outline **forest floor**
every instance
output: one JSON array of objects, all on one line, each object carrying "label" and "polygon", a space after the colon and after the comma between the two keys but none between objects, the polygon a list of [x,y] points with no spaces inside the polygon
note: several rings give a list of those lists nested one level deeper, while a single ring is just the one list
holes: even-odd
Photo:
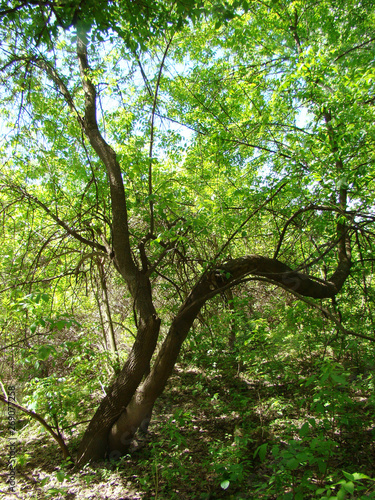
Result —
[{"label": "forest floor", "polygon": [[[82,471],[75,471],[62,462],[60,451],[48,434],[40,431],[40,427],[32,422],[21,420],[23,415],[18,414],[22,428],[18,435],[16,477],[16,494],[8,493],[6,457],[3,453],[0,480],[0,498],[43,499],[127,500],[150,499],[168,500],[213,499],[298,499],[335,497],[340,487],[345,494],[336,498],[375,498],[374,482],[358,474],[375,477],[375,449],[374,400],[368,389],[368,385],[359,383],[350,387],[338,378],[338,386],[321,384],[319,391],[313,375],[310,385],[306,374],[302,379],[301,368],[296,366],[292,376],[276,376],[271,380],[266,378],[254,380],[241,376],[229,376],[214,370],[209,373],[196,368],[178,366],[171,378],[167,389],[157,403],[148,434],[139,438],[131,453],[116,462],[105,461],[88,465]],[[76,449],[85,425],[79,425],[69,439],[71,449]],[[1,437],[0,448],[6,450],[6,439]],[[329,407],[329,416],[324,412],[324,399]],[[342,484],[333,486],[340,479]]]}]

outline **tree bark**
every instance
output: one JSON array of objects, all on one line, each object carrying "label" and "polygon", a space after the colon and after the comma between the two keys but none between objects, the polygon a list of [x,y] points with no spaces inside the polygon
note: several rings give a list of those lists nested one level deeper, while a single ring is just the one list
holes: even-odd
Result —
[{"label": "tree bark", "polygon": [[101,402],[88,427],[84,435],[79,448],[77,460],[78,464],[82,465],[92,459],[96,459],[103,458],[107,452],[108,444],[108,435],[111,428],[126,409],[132,398],[144,375],[148,372],[151,357],[155,349],[160,327],[160,320],[156,315],[149,318],[147,322],[141,322],[138,330],[136,339],[131,352],[124,366],[107,392],[107,394]]},{"label": "tree bark", "polygon": [[110,456],[116,458],[128,450],[130,444],[138,428],[147,425],[154,403],[163,391],[176,362],[182,345],[194,321],[205,302],[227,287],[248,275],[265,277],[305,296],[316,298],[327,298],[335,296],[340,290],[344,282],[344,267],[348,277],[350,265],[339,264],[340,274],[336,271],[330,280],[325,282],[294,271],[280,261],[256,255],[251,255],[245,257],[231,260],[209,273],[203,275],[194,288],[178,312],[172,323],[167,336],[159,351],[153,366],[150,372],[144,381],[136,390],[128,406],[112,427],[109,436],[108,441]]}]

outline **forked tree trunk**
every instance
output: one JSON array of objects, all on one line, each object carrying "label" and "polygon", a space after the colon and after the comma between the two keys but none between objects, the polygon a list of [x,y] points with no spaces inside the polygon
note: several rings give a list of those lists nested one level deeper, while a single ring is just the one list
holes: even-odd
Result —
[{"label": "forked tree trunk", "polygon": [[[145,241],[153,237],[153,225],[138,247],[142,262],[142,271],[133,258],[134,252],[131,246],[125,193],[121,169],[114,151],[100,133],[96,115],[96,90],[90,76],[91,72],[88,64],[86,27],[82,26],[77,31],[77,53],[82,84],[85,96],[84,118],[78,113],[72,98],[64,84],[51,67],[44,63],[40,65],[58,86],[70,107],[77,115],[78,122],[93,148],[105,166],[110,187],[112,214],[112,247],[107,243],[99,249],[106,252],[123,278],[134,301],[134,309],[138,315],[137,336],[128,359],[99,406],[84,435],[78,453],[78,464],[82,465],[92,459],[103,458],[106,453],[115,458],[127,450],[138,427],[145,427],[148,423],[154,403],[163,390],[176,362],[181,346],[201,308],[207,300],[241,282],[246,276],[251,275],[276,283],[301,295],[316,298],[333,297],[339,292],[350,272],[350,241],[344,224],[337,224],[339,265],[330,280],[322,281],[294,271],[277,259],[277,251],[273,259],[257,255],[251,255],[229,261],[203,274],[179,310],[170,327],[168,334],[159,351],[150,372],[149,370],[151,358],[156,348],[160,327],[160,320],[157,316],[152,299],[149,265],[144,247]],[[340,210],[344,215],[346,208],[346,190],[340,191]],[[65,224],[59,221],[68,232],[82,241],[82,237]],[[97,242],[83,241],[97,250]],[[279,250],[288,222],[278,245]]]},{"label": "forked tree trunk", "polygon": [[[55,83],[71,110],[76,116],[82,131],[104,166],[109,183],[112,215],[110,243],[103,238],[102,244],[89,239],[62,220],[42,202],[21,190],[22,194],[39,206],[72,237],[110,259],[126,284],[132,298],[137,318],[137,336],[128,359],[100,404],[83,437],[78,453],[78,464],[82,465],[90,460],[103,458],[107,454],[117,456],[126,451],[137,429],[147,426],[154,403],[163,390],[176,362],[181,346],[201,308],[207,300],[239,283],[248,276],[254,276],[292,290],[300,295],[315,298],[333,297],[339,292],[350,272],[350,240],[347,228],[342,219],[346,215],[347,193],[345,188],[340,189],[337,207],[322,207],[311,205],[296,212],[286,223],[273,258],[251,255],[229,261],[204,273],[180,308],[158,353],[150,372],[150,362],[157,345],[161,322],[153,305],[150,276],[160,262],[149,263],[145,250],[145,243],[154,237],[153,205],[150,201],[150,228],[136,249],[131,243],[123,174],[115,152],[100,133],[96,110],[97,95],[88,60],[87,49],[87,25],[78,23],[77,30],[77,58],[84,98],[83,115],[80,110],[82,105],[76,103],[63,80],[49,61],[39,57],[32,61]],[[338,216],[337,233],[338,267],[329,280],[323,281],[292,270],[276,258],[287,229],[297,215],[306,210],[335,210]],[[324,114],[333,154],[338,152],[330,111],[326,110]],[[337,159],[336,166],[339,177],[343,171],[343,160]],[[153,193],[150,161],[149,182],[149,194]],[[138,251],[142,262],[141,270],[135,256]],[[234,237],[238,230],[228,239],[226,245]],[[216,261],[225,244],[213,260]],[[248,217],[240,227],[249,221]]]},{"label": "forked tree trunk", "polygon": [[139,326],[137,337],[128,359],[100,404],[85,433],[81,442],[78,453],[78,463],[83,464],[92,459],[96,459],[103,458],[108,450],[108,436],[111,428],[125,410],[131,401],[144,375],[148,370],[151,357],[155,349],[160,327],[160,319],[155,316],[151,316],[149,320]]},{"label": "forked tree trunk", "polygon": [[[100,405],[86,431],[79,448],[78,457],[78,465],[82,465],[90,460],[102,458],[108,453],[110,457],[116,458],[127,451],[137,429],[147,427],[153,406],[158,396],[162,393],[175,364],[182,345],[196,316],[207,298],[210,284],[206,282],[197,286],[182,306],[171,325],[169,332],[159,352],[150,372],[148,373],[150,360],[155,349],[160,326],[160,319],[152,316],[149,323],[139,327],[136,339],[129,357],[123,368]],[[147,376],[142,384],[141,382],[144,375]]]},{"label": "forked tree trunk", "polygon": [[128,450],[136,431],[140,428],[142,430],[147,429],[150,420],[153,407],[156,400],[162,393],[175,365],[182,345],[194,321],[205,301],[203,297],[189,307],[189,302],[184,304],[173,321],[167,336],[159,352],[150,372],[144,381],[135,392],[133,397],[125,412],[121,416],[112,427],[109,435],[108,448],[111,457],[116,458]]},{"label": "forked tree trunk", "polygon": [[[203,275],[186,300],[181,306],[157,355],[151,371],[147,374],[148,366],[156,345],[161,320],[155,316],[150,316],[147,321],[139,325],[137,337],[128,360],[96,412],[83,438],[78,455],[78,464],[82,465],[89,460],[103,458],[106,453],[115,458],[126,452],[138,428],[147,427],[154,403],[162,392],[177,360],[182,344],[201,308],[205,302],[228,287],[237,284],[245,275],[254,275],[265,278],[297,292],[303,296],[322,298],[333,297],[339,292],[350,269],[350,260],[346,259],[340,262],[338,268],[329,281],[322,282],[301,273],[292,271],[289,267],[275,259],[253,255],[229,261],[216,270]],[[147,375],[144,381],[142,381],[143,375]]]}]

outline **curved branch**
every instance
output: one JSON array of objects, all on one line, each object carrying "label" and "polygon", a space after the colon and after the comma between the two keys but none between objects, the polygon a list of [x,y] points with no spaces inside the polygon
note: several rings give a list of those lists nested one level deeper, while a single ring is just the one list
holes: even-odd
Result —
[{"label": "curved branch", "polygon": [[[258,255],[250,255],[239,258],[230,260],[219,266],[202,279],[195,287],[190,295],[190,302],[203,299],[208,290],[220,292],[220,288],[244,277],[250,275],[270,279],[284,287],[291,290],[296,291],[301,295],[313,298],[331,298],[338,294],[343,284],[342,279],[338,279],[339,271],[343,272],[340,263],[331,278],[325,281],[321,280],[298,271],[294,270],[279,260]],[[348,271],[345,278],[349,275],[349,268]]]},{"label": "curved branch", "polygon": [[95,87],[90,78],[90,67],[88,62],[87,47],[87,30],[82,26],[78,26],[77,31],[77,54],[81,79],[85,97],[85,102],[84,119],[82,123],[82,127],[91,145],[103,163],[107,171],[110,187],[112,207],[112,226],[114,259],[117,267],[128,284],[131,292],[134,293],[137,268],[133,260],[131,251],[126,200],[121,170],[115,152],[112,148],[105,140],[99,130],[96,113],[96,103],[97,95]]},{"label": "curved branch", "polygon": [[[152,369],[142,385],[137,392],[137,397],[141,400],[154,401],[161,393],[172,371],[183,343],[194,321],[205,302],[222,291],[242,282],[244,277],[251,275],[254,279],[271,282],[284,288],[301,297],[322,298],[334,297],[339,291],[344,281],[343,274],[339,276],[337,269],[330,280],[323,281],[293,270],[285,264],[277,260],[257,255],[250,255],[244,257],[230,260],[208,273],[204,273],[185,301],[181,306],[171,325],[170,329],[159,351]],[[350,272],[347,268],[347,277]]]},{"label": "curved branch", "polygon": [[[206,301],[226,289],[234,286],[241,282],[243,278],[250,275],[262,280],[267,279],[290,291],[297,293],[301,296],[321,299],[326,298],[331,298],[338,294],[345,280],[349,274],[350,266],[344,270],[343,263],[339,262],[337,269],[329,280],[323,281],[294,270],[278,260],[258,255],[249,255],[244,257],[229,260],[212,271],[203,275],[180,308],[171,326],[170,330],[155,362],[153,371],[157,372],[159,363],[168,365],[170,368],[159,369],[163,373],[173,368],[172,359],[176,359],[180,348],[195,318]],[[165,352],[170,350],[169,356],[164,356]]]},{"label": "curved branch", "polygon": [[28,409],[17,403],[11,401],[4,396],[0,394],[0,399],[4,404],[8,404],[17,409],[28,415],[39,422],[50,434],[53,438],[57,442],[63,453],[64,460],[72,457],[63,438],[60,434],[56,433],[50,425],[38,414],[33,411]]}]

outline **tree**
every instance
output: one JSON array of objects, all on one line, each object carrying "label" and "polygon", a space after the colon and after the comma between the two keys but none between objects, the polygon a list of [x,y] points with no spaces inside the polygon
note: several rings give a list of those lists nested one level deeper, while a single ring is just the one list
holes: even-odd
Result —
[{"label": "tree", "polygon": [[[116,457],[127,450],[137,430],[147,428],[155,401],[163,391],[187,335],[206,301],[248,280],[262,280],[281,287],[325,313],[347,334],[338,316],[317,300],[336,298],[353,271],[353,254],[364,263],[372,251],[371,235],[373,192],[374,90],[372,63],[374,47],[373,6],[369,3],[301,0],[294,2],[208,4],[204,2],[130,2],[106,3],[13,2],[1,4],[2,80],[3,121],[6,135],[2,150],[7,159],[2,170],[3,214],[18,212],[15,230],[19,230],[27,210],[32,215],[20,263],[11,262],[12,286],[36,283],[36,268],[44,254],[56,263],[41,281],[69,272],[78,277],[86,263],[110,262],[124,282],[133,304],[136,335],[132,350],[89,423],[78,452],[78,464],[106,455]],[[169,309],[155,306],[163,290]],[[14,272],[21,267],[28,269],[28,275]]]}]

